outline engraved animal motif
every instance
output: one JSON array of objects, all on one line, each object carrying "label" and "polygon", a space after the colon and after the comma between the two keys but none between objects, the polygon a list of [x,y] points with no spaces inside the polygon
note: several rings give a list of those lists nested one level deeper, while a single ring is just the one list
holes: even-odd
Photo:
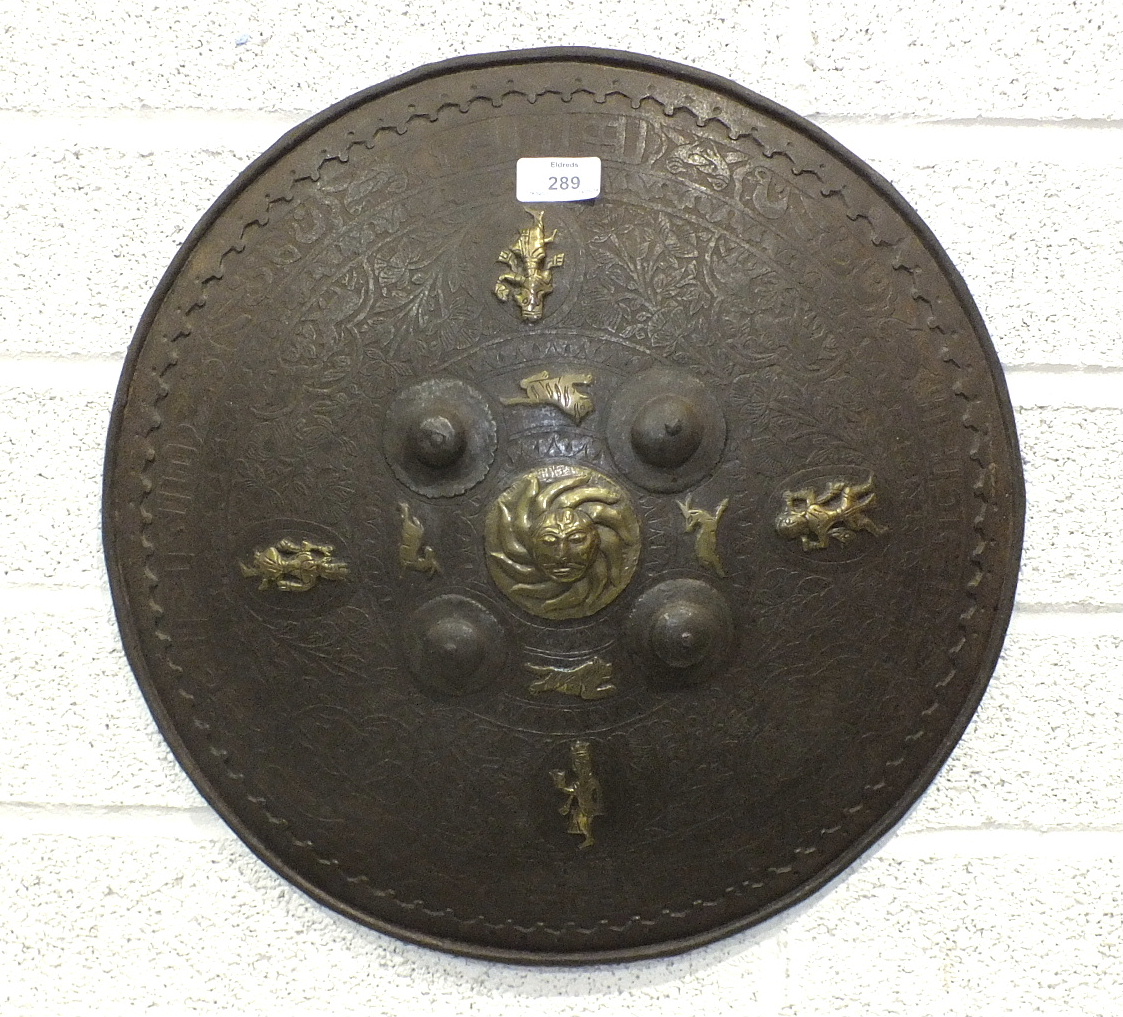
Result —
[{"label": "engraved animal motif", "polygon": [[667,168],[673,173],[684,173],[689,168],[699,171],[716,190],[723,190],[731,180],[731,169],[716,147],[709,141],[695,141],[690,143],[682,144],[673,149],[667,157]]},{"label": "engraved animal motif", "polygon": [[571,818],[566,832],[583,836],[584,840],[577,847],[585,849],[596,843],[591,830],[593,819],[605,813],[600,784],[593,772],[591,750],[588,741],[579,740],[571,744],[571,764],[575,772],[571,779],[563,770],[551,770],[551,777],[556,788],[567,796],[565,801],[559,808],[559,812]]},{"label": "engraved animal motif", "polygon": [[595,658],[574,668],[562,669],[549,666],[526,665],[528,669],[543,676],[530,684],[529,691],[533,693],[542,693],[554,691],[580,697],[585,700],[595,700],[609,697],[617,692],[617,686],[610,681],[612,674],[612,664]]},{"label": "engraved animal motif", "polygon": [[522,319],[529,322],[538,322],[543,318],[545,296],[553,291],[553,269],[564,265],[564,252],[548,258],[546,247],[557,239],[557,229],[546,236],[543,222],[544,212],[530,212],[535,224],[520,231],[516,244],[500,253],[497,260],[512,270],[500,275],[494,290],[496,296],[502,303],[513,299],[519,308]]},{"label": "engraved animal motif", "polygon": [[578,424],[595,409],[591,394],[579,390],[577,386],[593,384],[595,380],[592,374],[567,374],[552,376],[545,370],[521,380],[519,384],[525,395],[501,399],[505,406],[526,405],[551,405],[570,416]]},{"label": "engraved animal motif", "polygon": [[348,576],[348,567],[344,562],[333,559],[334,546],[314,544],[308,541],[296,542],[283,538],[276,545],[254,551],[251,565],[237,562],[244,577],[261,577],[258,590],[267,590],[272,583],[278,590],[288,592],[304,592],[313,588],[319,579],[339,580]]},{"label": "engraved animal motif", "polygon": [[784,492],[785,509],[776,520],[775,526],[778,534],[789,539],[799,538],[805,551],[828,548],[831,537],[842,544],[849,542],[861,530],[876,536],[883,536],[889,529],[873,521],[864,513],[876,505],[876,494],[873,489],[874,481],[872,475],[865,483],[849,484],[843,481],[831,481],[824,492],[818,493],[812,488]]},{"label": "engraved animal motif", "polygon": [[696,531],[695,554],[700,564],[709,568],[720,577],[725,578],[727,574],[720,559],[717,546],[717,528],[722,516],[728,507],[730,498],[724,499],[712,514],[705,510],[692,507],[689,495],[686,500],[677,502],[685,520],[685,529],[687,533]]},{"label": "engraved animal motif", "polygon": [[424,527],[420,520],[412,514],[406,502],[400,502],[398,506],[402,519],[402,532],[399,550],[399,560],[401,571],[412,570],[431,576],[440,569],[433,547],[423,544],[424,534]]}]

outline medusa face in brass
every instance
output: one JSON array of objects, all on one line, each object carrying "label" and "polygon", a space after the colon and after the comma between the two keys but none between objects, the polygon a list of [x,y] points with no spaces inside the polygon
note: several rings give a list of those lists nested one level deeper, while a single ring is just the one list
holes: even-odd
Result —
[{"label": "medusa face in brass", "polygon": [[489,513],[485,533],[489,570],[496,584],[515,603],[536,616],[557,620],[586,617],[609,605],[629,583],[639,558],[639,521],[625,491],[605,475],[591,469],[560,465],[539,468],[522,475],[498,497]]}]

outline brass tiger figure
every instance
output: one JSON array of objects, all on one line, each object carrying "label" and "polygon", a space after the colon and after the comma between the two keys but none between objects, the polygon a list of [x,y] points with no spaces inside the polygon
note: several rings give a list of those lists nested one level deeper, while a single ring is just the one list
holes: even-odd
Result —
[{"label": "brass tiger figure", "polygon": [[585,700],[595,700],[608,697],[618,692],[617,687],[611,680],[613,666],[597,657],[571,669],[562,669],[549,666],[526,665],[528,669],[542,676],[530,684],[529,691],[536,694],[554,691],[579,697]]},{"label": "brass tiger figure", "polygon": [[595,409],[592,396],[577,387],[594,384],[594,376],[590,374],[567,374],[552,376],[545,370],[521,380],[519,384],[525,395],[501,399],[505,406],[526,405],[551,405],[570,416],[578,425]]}]

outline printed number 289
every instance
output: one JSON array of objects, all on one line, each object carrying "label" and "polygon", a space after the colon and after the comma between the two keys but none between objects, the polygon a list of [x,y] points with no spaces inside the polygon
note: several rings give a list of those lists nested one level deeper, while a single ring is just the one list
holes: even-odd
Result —
[{"label": "printed number 289", "polygon": [[560,177],[552,176],[549,179],[549,185],[548,190],[576,190],[580,188],[580,176],[564,176]]}]

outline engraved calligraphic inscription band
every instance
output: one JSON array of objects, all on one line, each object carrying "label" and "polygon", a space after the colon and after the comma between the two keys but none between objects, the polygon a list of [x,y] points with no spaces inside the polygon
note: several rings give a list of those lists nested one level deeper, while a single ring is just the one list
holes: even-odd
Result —
[{"label": "engraved calligraphic inscription band", "polygon": [[[746,89],[697,70],[620,52],[556,49],[478,56],[423,68],[353,96],[295,129],[245,171],[191,233],[150,302],[130,351],[113,416],[106,466],[105,533],[111,584],[128,656],[161,729],[201,792],[264,861],[317,900],[368,926],[426,946],[523,964],[624,961],[687,950],[764,920],[825,885],[899,820],[939,770],[971,716],[996,661],[1012,604],[1025,503],[1012,412],[993,348],[961,278],[924,224],[884,180],[814,126]],[[600,159],[601,191],[591,200],[520,203],[514,188],[519,158]]]}]

